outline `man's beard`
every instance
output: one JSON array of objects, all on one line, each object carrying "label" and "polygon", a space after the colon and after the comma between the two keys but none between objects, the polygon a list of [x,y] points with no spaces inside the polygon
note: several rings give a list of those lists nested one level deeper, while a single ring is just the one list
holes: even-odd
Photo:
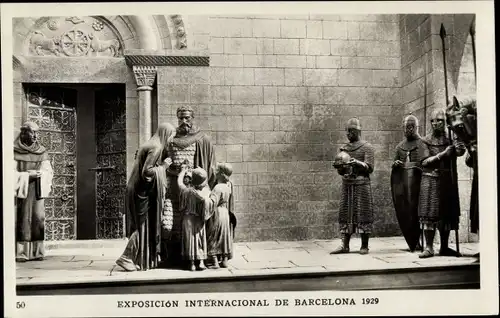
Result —
[{"label": "man's beard", "polygon": [[177,129],[177,132],[181,135],[185,135],[191,132],[193,128],[192,124],[191,124],[183,123],[185,124],[181,124]]}]

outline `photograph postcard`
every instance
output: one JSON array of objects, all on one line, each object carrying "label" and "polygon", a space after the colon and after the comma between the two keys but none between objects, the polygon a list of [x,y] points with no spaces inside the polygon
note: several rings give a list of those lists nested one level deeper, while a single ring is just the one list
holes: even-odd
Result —
[{"label": "photograph postcard", "polygon": [[471,315],[498,314],[498,254],[494,1],[445,1],[291,2],[205,2],[1,3],[3,240],[4,317],[339,316]]}]

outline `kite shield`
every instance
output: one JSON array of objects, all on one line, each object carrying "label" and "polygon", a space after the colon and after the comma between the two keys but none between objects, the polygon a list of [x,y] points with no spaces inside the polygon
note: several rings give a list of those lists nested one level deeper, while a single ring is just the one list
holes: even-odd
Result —
[{"label": "kite shield", "polygon": [[391,189],[393,201],[399,225],[405,239],[412,253],[416,248],[419,242],[420,235],[420,231],[418,215],[418,208],[420,188],[420,184],[422,173],[421,169],[416,162],[406,162],[403,167],[393,167],[391,174]]}]

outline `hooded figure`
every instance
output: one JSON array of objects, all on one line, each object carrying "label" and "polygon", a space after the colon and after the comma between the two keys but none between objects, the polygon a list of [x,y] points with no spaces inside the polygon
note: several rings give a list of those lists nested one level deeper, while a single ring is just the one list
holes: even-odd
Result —
[{"label": "hooded figure", "polygon": [[163,215],[165,192],[168,187],[166,173],[169,163],[167,149],[169,143],[175,134],[175,127],[168,123],[161,123],[153,137],[139,148],[128,184],[125,204],[127,219],[127,235],[129,241],[123,253],[116,263],[127,271],[144,270],[158,267],[161,244],[162,224],[165,229],[172,228],[172,216]]},{"label": "hooded figure", "polygon": [[45,147],[38,142],[38,136],[39,128],[36,123],[28,121],[21,128],[20,133],[14,142],[14,155],[16,176],[15,185],[15,204],[17,217],[16,228],[16,261],[21,262],[33,260],[43,260],[44,256],[44,221],[45,217],[44,198],[48,196],[51,190],[53,174],[51,163],[48,153]]}]

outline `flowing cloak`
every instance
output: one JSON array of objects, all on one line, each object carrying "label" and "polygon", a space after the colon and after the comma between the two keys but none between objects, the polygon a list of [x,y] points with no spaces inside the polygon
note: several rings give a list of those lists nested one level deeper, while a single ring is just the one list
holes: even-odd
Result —
[{"label": "flowing cloak", "polygon": [[165,194],[165,190],[168,186],[165,169],[161,164],[166,155],[160,142],[148,142],[138,150],[136,160],[131,175],[127,184],[127,190],[125,202],[127,221],[127,237],[129,237],[129,242],[124,252],[119,260],[129,266],[133,266],[137,265],[141,270],[145,270],[158,267],[158,258],[161,248],[161,215],[163,208],[163,199]]},{"label": "flowing cloak", "polygon": [[208,256],[212,257],[217,256],[226,257],[231,260],[233,253],[233,228],[231,225],[230,214],[234,209],[234,205],[233,186],[231,182],[225,183],[217,184],[212,191],[210,195],[210,199],[213,206],[210,217],[207,221],[206,228],[207,234]]},{"label": "flowing cloak", "polygon": [[418,215],[418,206],[421,178],[421,166],[420,149],[423,143],[418,135],[417,138],[409,141],[406,138],[397,145],[395,152],[394,161],[399,160],[403,162],[403,167],[397,166],[393,167],[391,173],[391,187],[394,207],[400,228],[412,252],[417,247],[420,234],[420,225]]},{"label": "flowing cloak", "polygon": [[179,207],[180,211],[183,215],[182,224],[182,234],[181,238],[182,250],[182,259],[191,261],[198,260],[205,260],[207,257],[207,246],[205,226],[205,221],[210,215],[210,211],[212,208],[209,197],[210,191],[207,186],[201,190],[197,190],[191,187],[184,187],[180,189],[179,202]]},{"label": "flowing cloak", "polygon": [[207,178],[208,186],[212,189],[216,183],[215,172],[215,148],[210,138],[202,132],[195,129],[193,132],[185,136],[176,136],[170,144],[168,148],[169,156],[172,160],[172,164],[167,171],[167,176],[170,186],[167,191],[166,209],[171,211],[173,215],[173,223],[170,233],[163,236],[168,239],[166,243],[170,258],[174,262],[180,260],[181,252],[182,214],[179,209],[179,196],[180,192],[177,183],[177,176],[180,171],[180,167],[184,160],[188,160],[188,166],[192,168],[201,167],[207,172]]},{"label": "flowing cloak", "polygon": [[453,166],[455,166],[457,156],[462,156],[465,151],[464,145],[455,140],[451,141],[445,136],[438,138],[429,135],[422,138],[422,144],[420,157],[422,161],[429,157],[434,156],[444,151],[453,141],[456,151],[449,156],[444,154],[440,160],[433,163],[423,169],[419,201],[419,214],[420,222],[426,227],[432,227],[437,226],[441,229],[448,230],[457,230],[459,225],[460,208],[457,177],[457,173]]},{"label": "flowing cloak", "polygon": [[473,174],[471,194],[470,203],[470,209],[471,231],[473,233],[479,233],[479,224],[478,189],[478,180],[477,151],[473,155],[467,154],[466,162],[467,166],[473,168]]},{"label": "flowing cloak", "polygon": [[[42,258],[44,257],[44,247],[43,243],[45,234],[44,229],[45,210],[43,198],[48,196],[52,184],[53,172],[48,153],[45,147],[36,142],[29,146],[24,145],[18,136],[14,143],[14,157],[16,168],[15,192],[16,224],[16,259],[28,260]],[[41,172],[41,178],[29,178],[28,170],[37,170]]]},{"label": "flowing cloak", "polygon": [[342,176],[342,186],[340,202],[339,217],[340,232],[351,234],[355,232],[364,233],[371,233],[373,221],[373,199],[371,186],[370,175],[373,171],[374,167],[374,149],[372,145],[365,141],[358,141],[353,143],[349,143],[343,146],[340,150],[348,153],[351,157],[363,162],[368,165],[368,169],[357,167],[353,167],[353,174],[349,176]]}]

